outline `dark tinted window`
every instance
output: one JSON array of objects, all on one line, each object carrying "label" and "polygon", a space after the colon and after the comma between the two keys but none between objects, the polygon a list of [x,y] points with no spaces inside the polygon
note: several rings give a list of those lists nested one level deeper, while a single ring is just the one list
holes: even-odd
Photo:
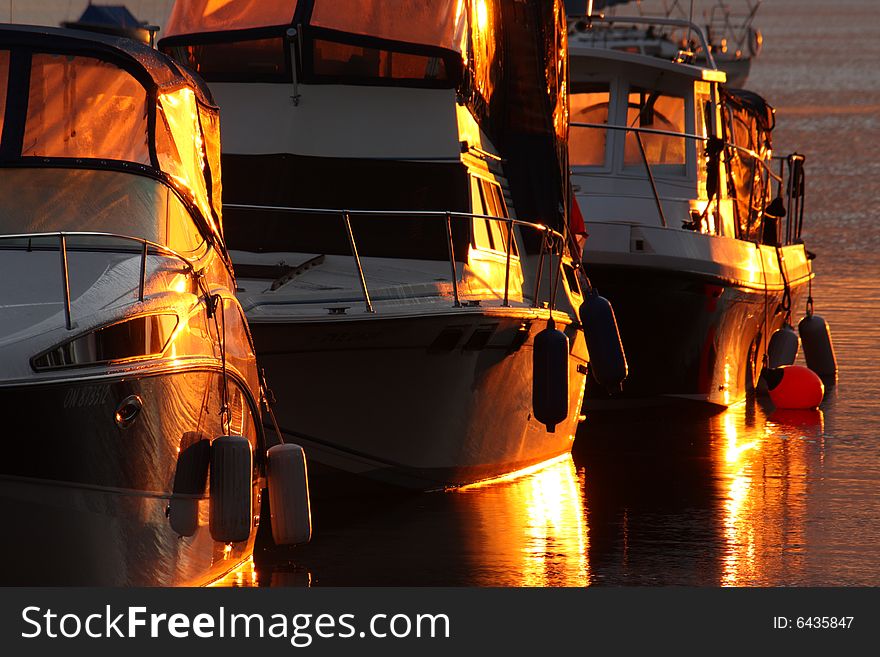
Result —
[{"label": "dark tinted window", "polygon": [[444,82],[449,80],[444,60],[440,57],[398,52],[375,48],[359,46],[316,39],[313,46],[313,62],[312,71],[317,76],[386,80]]},{"label": "dark tinted window", "polygon": [[285,81],[289,79],[287,45],[282,37],[172,47],[167,49],[172,56],[185,63],[208,81],[241,81],[245,82],[268,81]]}]

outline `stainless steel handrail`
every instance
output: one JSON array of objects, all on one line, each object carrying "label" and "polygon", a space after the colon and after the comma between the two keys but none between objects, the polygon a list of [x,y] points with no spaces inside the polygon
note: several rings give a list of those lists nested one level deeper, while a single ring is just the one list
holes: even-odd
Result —
[{"label": "stainless steel handrail", "polygon": [[625,16],[613,16],[594,15],[584,17],[591,22],[612,24],[617,23],[637,24],[646,25],[664,25],[676,27],[685,27],[696,33],[702,49],[706,56],[707,63],[712,70],[717,70],[717,66],[707,39],[705,32],[702,27],[691,21],[684,19],[653,17]]},{"label": "stainless steel handrail", "polygon": [[[623,126],[612,124],[603,124],[584,122],[570,122],[568,126],[578,128],[605,129],[682,138],[691,140],[708,142],[710,137],[687,133],[629,126]],[[775,174],[765,160],[754,150],[729,142],[724,141],[724,146],[741,152],[759,162],[771,177],[778,182],[782,182],[782,178]],[[773,156],[772,159],[783,159],[788,156]]]},{"label": "stainless steel handrail", "polygon": [[[68,260],[68,253],[69,247],[68,238],[77,237],[102,238],[131,241],[141,245],[138,288],[138,300],[143,303],[146,278],[146,260],[149,254],[149,249],[152,248],[160,254],[176,258],[183,262],[186,267],[190,272],[194,271],[193,265],[187,258],[166,246],[145,239],[119,234],[101,232],[73,231],[8,234],[0,235],[0,242],[9,240],[22,239],[28,239],[26,249],[31,252],[34,248],[32,241],[37,239],[58,237],[58,246],[61,262],[62,290],[62,301],[64,308],[66,330],[72,330],[73,326],[71,308]],[[0,248],[8,248],[1,245]]]},{"label": "stainless steel handrail", "polygon": [[[781,189],[785,179],[784,165],[788,163],[787,207],[791,209],[786,226],[786,244],[800,239],[803,217],[803,193],[795,194],[793,175],[802,176],[803,164],[805,158],[802,154],[794,153],[787,155],[772,155],[768,158],[761,157],[760,154],[751,149],[723,140],[723,146],[739,151],[757,162],[769,178],[776,182],[780,187],[779,197],[782,195]],[[582,122],[571,122],[568,126],[592,129],[604,129],[628,132],[652,134],[708,142],[710,137],[688,133],[619,125]],[[773,162],[779,162],[779,173],[773,172]],[[651,185],[657,195],[650,169],[648,169]],[[797,224],[792,226],[792,215],[796,215]],[[665,225],[661,209],[661,221]]]},{"label": "stainless steel handrail", "polygon": [[[534,298],[534,307],[538,307],[539,290],[545,250],[549,250],[554,243],[562,249],[566,239],[564,235],[543,224],[506,217],[449,211],[413,210],[358,210],[247,204],[235,203],[224,203],[224,209],[333,216],[343,216],[347,235],[355,263],[367,312],[375,312],[371,300],[361,261],[357,251],[356,240],[349,221],[352,216],[382,218],[390,217],[440,219],[446,220],[447,246],[450,264],[455,308],[461,306],[451,224],[451,219],[483,219],[507,224],[508,233],[505,268],[505,290],[503,300],[503,306],[509,306],[509,281],[512,256],[512,234],[514,225],[541,232],[545,236],[542,240],[539,269],[536,277],[538,284]],[[558,266],[563,266],[561,257]],[[549,240],[550,236],[558,239]]]},{"label": "stainless steel handrail", "polygon": [[342,214],[353,258],[356,264],[359,280],[364,298],[367,313],[375,313],[372,305],[367,286],[361,261],[359,256],[350,221],[350,213],[346,211]]}]

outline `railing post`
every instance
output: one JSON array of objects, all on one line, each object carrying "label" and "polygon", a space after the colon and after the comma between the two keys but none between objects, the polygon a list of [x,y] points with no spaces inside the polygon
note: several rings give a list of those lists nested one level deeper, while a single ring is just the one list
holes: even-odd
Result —
[{"label": "railing post", "polygon": [[63,233],[59,233],[60,245],[60,252],[63,288],[62,292],[63,296],[63,303],[65,315],[65,323],[67,331],[72,329],[69,283],[66,237]]},{"label": "railing post", "polygon": [[505,278],[505,286],[503,306],[507,307],[510,305],[509,300],[509,283],[511,260],[512,242],[513,226],[510,218],[506,218],[506,224],[508,229],[507,242],[507,252]]},{"label": "railing post", "polygon": [[141,257],[141,261],[138,294],[138,299],[141,303],[144,301],[145,291],[146,273],[148,249],[148,244],[146,240],[143,243]]},{"label": "railing post", "polygon": [[460,307],[462,303],[460,303],[456,269],[454,247],[451,225],[451,213],[447,211],[445,214],[446,219],[447,244],[450,261],[454,300],[454,307]]},{"label": "railing post", "polygon": [[545,254],[545,249],[549,248],[547,236],[547,231],[542,235],[541,248],[537,271],[534,298],[534,307],[539,307],[538,303],[539,299],[540,288],[542,280],[543,271]]},{"label": "railing post", "polygon": [[375,312],[372,305],[367,286],[362,266],[357,249],[350,220],[350,215],[348,211],[343,211],[343,218],[351,250],[355,263],[365,303],[366,312],[371,313]]}]

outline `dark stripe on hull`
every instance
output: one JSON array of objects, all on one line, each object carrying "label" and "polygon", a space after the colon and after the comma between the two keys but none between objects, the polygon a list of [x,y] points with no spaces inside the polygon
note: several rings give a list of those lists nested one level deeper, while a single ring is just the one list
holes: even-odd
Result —
[{"label": "dark stripe on hull", "polygon": [[[458,315],[313,324],[252,324],[257,351],[280,403],[274,408],[281,427],[295,441],[305,446],[310,461],[402,487],[427,490],[466,484],[502,475],[568,452],[573,442],[583,391],[586,351],[581,331],[568,327],[571,342],[569,418],[550,433],[531,417],[532,337],[546,326],[546,321],[530,320],[522,330],[523,318],[462,313]],[[314,490],[321,492],[321,469],[315,469]]]},{"label": "dark stripe on hull", "polygon": [[[137,586],[201,584],[217,578],[251,553],[256,532],[228,552],[209,535],[207,491],[174,491],[174,481],[179,455],[192,454],[192,444],[222,435],[219,412],[220,373],[213,370],[188,371],[96,381],[67,381],[50,384],[0,388],[0,408],[9,428],[5,457],[0,464],[0,502],[16,534],[1,543],[0,559],[16,567],[4,569],[0,577],[3,585],[76,585]],[[256,462],[262,459],[253,407],[236,384],[230,385],[233,429],[248,437],[254,448]],[[197,518],[198,528],[193,536],[180,538],[166,514],[170,504],[186,504]],[[115,417],[119,403],[134,394],[142,400],[143,410],[128,427],[120,427]],[[261,485],[262,462],[254,470],[254,496]]]},{"label": "dark stripe on hull", "polygon": [[[622,395],[611,398],[590,378],[587,390],[587,409],[601,409],[639,400],[643,403],[664,403],[690,400],[725,407],[744,398],[753,373],[750,369],[754,363],[760,364],[764,353],[764,339],[783,324],[785,315],[781,310],[782,292],[765,292],[705,276],[683,272],[620,267],[589,266],[588,273],[594,285],[613,304],[629,366],[629,373]],[[792,309],[800,308],[806,285],[792,287]]]}]

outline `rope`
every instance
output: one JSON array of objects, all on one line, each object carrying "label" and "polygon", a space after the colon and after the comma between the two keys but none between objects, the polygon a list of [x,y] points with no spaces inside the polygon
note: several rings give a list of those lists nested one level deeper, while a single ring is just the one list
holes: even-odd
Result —
[{"label": "rope", "polygon": [[260,368],[258,371],[260,383],[261,401],[271,421],[280,444],[285,444],[282,432],[277,421],[273,408],[276,402],[273,391],[268,386],[264,368]]},{"label": "rope", "polygon": [[762,268],[762,276],[764,283],[764,325],[762,331],[762,337],[764,344],[764,351],[762,359],[762,369],[768,365],[768,339],[769,325],[768,327],[769,317],[768,309],[769,301],[769,293],[764,262],[763,255],[759,245],[756,245]]}]

